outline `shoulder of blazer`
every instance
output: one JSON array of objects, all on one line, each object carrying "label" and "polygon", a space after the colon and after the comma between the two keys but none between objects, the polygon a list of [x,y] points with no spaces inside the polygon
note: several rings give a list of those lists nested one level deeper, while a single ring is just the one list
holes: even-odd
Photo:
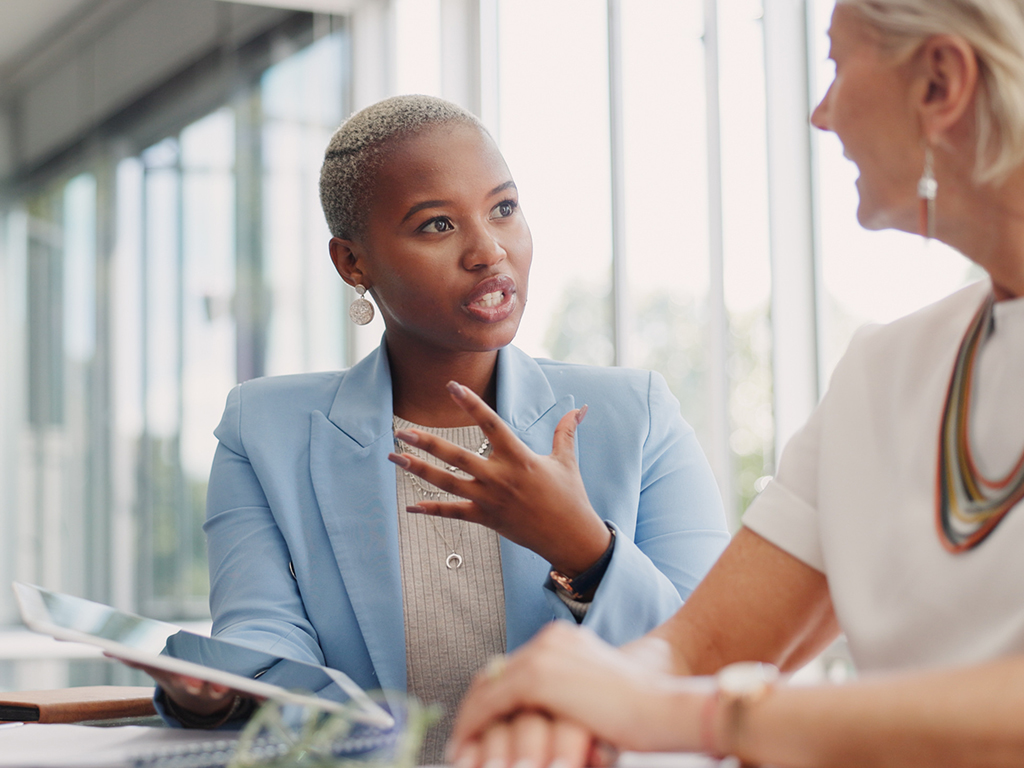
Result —
[{"label": "shoulder of blazer", "polygon": [[545,359],[535,359],[538,365],[557,395],[568,394],[574,395],[580,404],[591,398],[613,396],[624,397],[631,393],[646,401],[652,382],[652,372],[647,370],[617,367],[604,367],[562,362]]},{"label": "shoulder of blazer", "polygon": [[242,383],[237,388],[237,393],[240,419],[244,422],[256,421],[264,428],[285,422],[308,424],[308,415],[316,411],[328,413],[347,371],[340,371],[285,375],[252,379]]}]

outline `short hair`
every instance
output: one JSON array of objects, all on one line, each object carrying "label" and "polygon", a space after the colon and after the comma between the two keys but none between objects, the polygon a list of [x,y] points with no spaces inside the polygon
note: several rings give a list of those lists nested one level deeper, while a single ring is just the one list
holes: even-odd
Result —
[{"label": "short hair", "polygon": [[387,157],[386,147],[392,141],[415,133],[429,126],[448,123],[459,123],[473,125],[489,136],[479,119],[462,107],[440,98],[423,95],[400,95],[383,100],[365,108],[348,118],[334,133],[326,149],[320,176],[320,199],[329,230],[333,236],[344,239],[355,239],[363,234],[375,175]]},{"label": "short hair", "polygon": [[838,3],[855,8],[869,24],[878,30],[886,46],[898,51],[910,51],[932,35],[949,34],[963,37],[972,47],[978,60],[980,80],[976,103],[977,145],[975,149],[974,178],[979,183],[1001,183],[1024,162],[1024,0],[838,0]]}]

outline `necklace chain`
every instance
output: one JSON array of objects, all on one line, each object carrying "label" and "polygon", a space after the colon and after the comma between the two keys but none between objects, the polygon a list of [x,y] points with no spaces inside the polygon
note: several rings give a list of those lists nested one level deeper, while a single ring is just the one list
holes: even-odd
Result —
[{"label": "necklace chain", "polygon": [[[458,538],[454,546],[449,542],[437,520],[431,515],[430,521],[434,530],[449,552],[444,563],[449,570],[456,570],[462,567],[463,558],[460,552],[464,528],[462,521],[452,519],[457,528]],[[420,500],[451,501],[461,498],[427,482],[407,470],[403,470]],[[394,444],[397,453],[407,453],[429,462],[433,457],[417,450],[395,437]],[[484,458],[490,447],[489,438],[485,438],[475,453]],[[445,463],[444,467],[447,471],[464,478],[470,477],[454,466]],[[393,430],[397,432],[400,429],[397,418],[393,416]]]}]

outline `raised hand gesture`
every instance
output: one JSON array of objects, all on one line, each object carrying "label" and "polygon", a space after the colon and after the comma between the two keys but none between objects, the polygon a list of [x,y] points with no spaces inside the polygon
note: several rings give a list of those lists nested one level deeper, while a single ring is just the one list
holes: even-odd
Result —
[{"label": "raised hand gesture", "polygon": [[467,500],[453,502],[425,501],[408,508],[409,512],[456,518],[484,525],[508,539],[537,553],[570,579],[593,565],[610,545],[611,533],[589,502],[574,453],[575,431],[586,412],[586,406],[563,415],[555,430],[551,455],[541,456],[529,449],[479,396],[454,381],[447,385],[454,400],[474,419],[492,445],[492,453],[486,458],[419,430],[399,430],[395,437],[436,457],[471,476],[465,479],[407,453],[389,455],[392,462],[448,493]]}]

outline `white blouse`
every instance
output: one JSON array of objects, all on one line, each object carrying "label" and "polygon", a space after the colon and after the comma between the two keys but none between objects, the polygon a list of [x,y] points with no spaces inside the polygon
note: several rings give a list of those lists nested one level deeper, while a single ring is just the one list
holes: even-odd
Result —
[{"label": "white blouse", "polygon": [[[985,279],[933,305],[890,324],[861,329],[837,368],[826,396],[802,430],[786,445],[776,477],[745,513],[744,525],[827,576],[835,611],[858,667],[867,670],[976,662],[1024,650],[1024,502],[1017,504],[980,546],[959,555],[943,549],[936,519],[936,484],[940,419],[957,351],[970,322],[992,285]],[[1024,450],[1024,298],[996,303],[993,330],[979,353],[972,395],[969,438],[976,465],[989,478],[1003,477],[1016,463]]]}]

